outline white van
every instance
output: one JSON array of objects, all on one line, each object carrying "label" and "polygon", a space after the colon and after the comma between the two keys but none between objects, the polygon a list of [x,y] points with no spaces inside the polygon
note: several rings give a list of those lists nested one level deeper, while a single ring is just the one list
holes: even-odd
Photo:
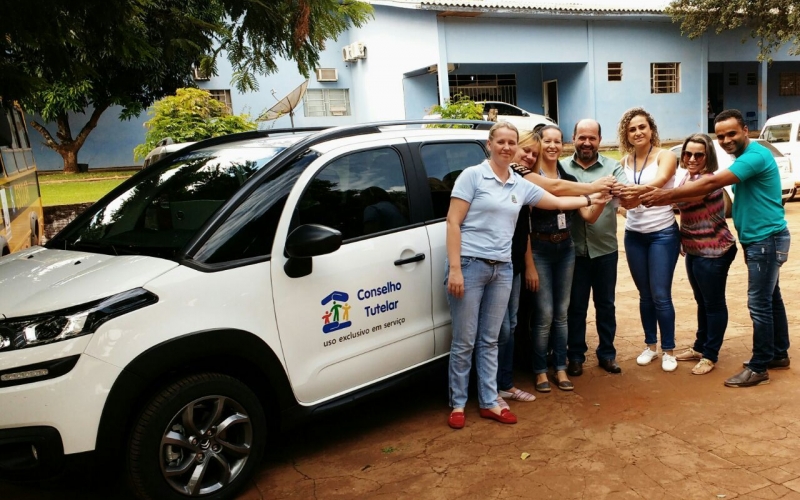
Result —
[{"label": "white van", "polygon": [[[784,155],[788,157],[796,164],[800,164],[800,110],[772,117],[767,120],[760,134],[760,138],[770,143]],[[795,168],[793,174],[795,186],[800,186],[800,168]]]}]

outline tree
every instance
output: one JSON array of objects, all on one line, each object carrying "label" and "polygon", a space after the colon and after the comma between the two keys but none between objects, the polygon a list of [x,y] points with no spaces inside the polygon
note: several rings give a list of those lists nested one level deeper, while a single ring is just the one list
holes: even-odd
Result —
[{"label": "tree", "polygon": [[796,0],[674,0],[666,10],[676,22],[680,22],[682,33],[693,39],[698,37],[709,31],[719,34],[724,31],[743,27],[749,29],[749,35],[757,40],[760,51],[759,60],[770,60],[770,54],[786,43],[791,42],[790,55],[800,55],[800,41],[797,37],[800,33],[800,6]]},{"label": "tree", "polygon": [[[136,116],[158,99],[174,93],[179,88],[192,86],[192,69],[198,65],[208,74],[216,74],[216,59],[225,53],[234,68],[234,84],[241,91],[258,90],[256,75],[276,72],[276,58],[295,59],[299,71],[305,75],[316,65],[327,40],[338,36],[351,25],[361,26],[371,17],[369,4],[352,0],[87,0],[75,1],[43,0],[39,2],[5,2],[0,37],[0,95],[9,100],[18,100],[29,113],[39,114],[45,122],[55,122],[57,127],[55,137],[40,123],[34,121],[30,125],[42,134],[46,145],[63,156],[65,172],[77,172],[77,154],[105,110],[112,106],[121,106],[120,119]],[[86,122],[75,135],[68,120],[69,113],[90,113]]]},{"label": "tree", "polygon": [[238,132],[255,130],[258,125],[245,114],[232,116],[224,103],[211,97],[210,93],[204,90],[189,88],[177,89],[176,95],[166,97],[156,102],[147,113],[154,117],[146,122],[144,126],[148,129],[144,143],[137,146],[134,150],[134,158],[139,159],[143,158],[155,147],[157,142],[169,136],[176,142],[190,142]]},{"label": "tree", "polygon": [[[475,103],[468,96],[459,93],[446,100],[444,107],[438,104],[431,107],[429,111],[430,114],[438,114],[443,119],[483,120],[483,105]],[[452,125],[440,125],[436,127],[449,128]]]}]

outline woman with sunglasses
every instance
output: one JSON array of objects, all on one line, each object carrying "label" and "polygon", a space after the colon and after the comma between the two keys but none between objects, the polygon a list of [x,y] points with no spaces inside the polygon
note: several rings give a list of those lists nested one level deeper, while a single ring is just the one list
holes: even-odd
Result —
[{"label": "woman with sunglasses", "polygon": [[629,183],[617,189],[621,206],[627,210],[624,243],[630,273],[639,292],[639,309],[644,331],[646,348],[637,358],[637,364],[641,366],[648,365],[658,357],[658,329],[661,333],[662,369],[668,373],[677,369],[677,361],[673,353],[675,346],[675,312],[671,292],[674,272],[680,250],[679,230],[671,207],[644,207],[638,198],[653,188],[669,188],[673,186],[677,163],[675,155],[668,150],[661,148],[656,123],[652,116],[642,108],[632,108],[622,115],[618,129],[620,148],[625,155],[621,161]]},{"label": "woman with sunglasses", "polygon": [[[707,374],[715,367],[728,322],[728,313],[725,295],[728,272],[737,252],[734,238],[727,225],[724,213],[723,189],[718,189],[704,196],[676,203],[680,211],[680,230],[682,251],[685,255],[686,270],[697,306],[697,326],[695,345],[676,355],[677,361],[697,361],[691,372],[697,375]],[[707,134],[694,134],[685,140],[681,154],[682,165],[688,172],[680,185],[711,175],[719,168],[712,139]]]},{"label": "woman with sunglasses", "polygon": [[480,417],[514,425],[518,419],[510,410],[499,406],[497,388],[497,345],[500,328],[508,306],[513,276],[511,257],[512,238],[521,207],[526,205],[558,210],[572,210],[595,204],[605,204],[610,198],[606,193],[574,197],[556,197],[515,174],[510,166],[516,156],[519,137],[516,127],[506,122],[499,122],[490,129],[487,147],[490,153],[489,159],[478,165],[466,168],[456,179],[446,219],[446,246],[447,250],[445,286],[452,319],[452,338],[449,362],[450,405],[452,409],[447,424],[456,430],[464,427],[469,378],[474,353],[476,367]]}]

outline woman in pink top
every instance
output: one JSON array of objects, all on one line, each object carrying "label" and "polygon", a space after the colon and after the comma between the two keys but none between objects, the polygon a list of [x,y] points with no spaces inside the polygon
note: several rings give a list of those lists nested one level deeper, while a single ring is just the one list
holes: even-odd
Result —
[{"label": "woman in pink top", "polygon": [[[722,188],[702,197],[681,202],[676,204],[681,214],[680,231],[682,250],[684,254],[687,272],[697,305],[697,316],[698,326],[694,346],[676,355],[678,361],[698,361],[692,370],[692,374],[701,375],[711,372],[717,360],[728,322],[728,314],[725,295],[728,272],[737,252],[735,240],[726,223]],[[712,174],[719,168],[712,139],[704,134],[695,134],[686,139],[682,149],[681,158],[682,166],[689,172],[680,185]]]}]

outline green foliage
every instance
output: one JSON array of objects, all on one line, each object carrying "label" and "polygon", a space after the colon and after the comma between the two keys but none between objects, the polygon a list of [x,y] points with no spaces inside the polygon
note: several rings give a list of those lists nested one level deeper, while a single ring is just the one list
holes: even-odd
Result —
[{"label": "green foliage", "polygon": [[[702,36],[706,32],[720,33],[724,31],[742,28],[749,30],[749,36],[756,39],[760,50],[759,60],[772,60],[769,55],[788,42],[792,43],[788,54],[793,55],[800,55],[800,12],[797,1],[793,0],[674,0],[666,10],[673,20],[680,23],[682,33],[692,39]],[[747,40],[746,36],[742,40],[743,44]]]},{"label": "green foliage", "polygon": [[208,91],[192,88],[177,89],[176,95],[163,98],[155,103],[147,114],[154,116],[145,123],[147,131],[144,143],[137,146],[134,150],[134,155],[137,160],[143,158],[155,147],[156,143],[166,137],[170,137],[176,142],[196,141],[233,133],[255,130],[257,125],[247,114],[231,115],[223,103],[211,97]]},{"label": "green foliage", "polygon": [[[11,1],[3,3],[0,43],[0,96],[9,101],[19,101],[28,112],[56,122],[58,131],[53,135],[41,124],[31,124],[43,136],[45,145],[63,155],[65,171],[77,171],[77,154],[104,111],[112,106],[121,106],[120,119],[128,119],[141,113],[157,100],[173,93],[179,88],[193,86],[192,70],[199,63],[201,70],[211,75],[216,74],[216,59],[224,52],[234,70],[233,84],[241,91],[258,90],[256,76],[276,72],[278,58],[294,59],[300,72],[306,75],[315,67],[327,40],[336,38],[350,26],[361,26],[372,17],[372,8],[367,2],[347,0],[40,0],[35,2]],[[71,112],[85,112],[91,116],[75,135],[68,118]]]},{"label": "green foliage", "polygon": [[477,120],[483,120],[483,105],[475,103],[469,97],[462,94],[455,94],[452,98],[447,100],[444,106],[434,105],[430,110],[430,114],[440,114],[442,119],[454,119]]}]

